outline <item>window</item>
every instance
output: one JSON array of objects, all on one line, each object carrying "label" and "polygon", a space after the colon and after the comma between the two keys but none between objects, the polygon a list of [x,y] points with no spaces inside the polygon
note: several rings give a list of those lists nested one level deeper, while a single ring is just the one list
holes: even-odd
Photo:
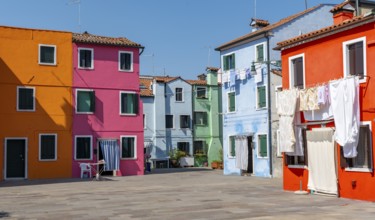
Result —
[{"label": "window", "polygon": [[349,41],[347,41],[343,43],[344,71],[344,76],[348,76],[353,75],[359,76],[359,78],[364,80],[364,76],[366,76],[366,37],[363,37]]},{"label": "window", "polygon": [[166,115],[166,128],[173,128],[173,115]]},{"label": "window", "polygon": [[290,88],[295,87],[302,89],[305,87],[305,81],[304,62],[304,54],[295,56],[289,58],[289,72],[290,84]]},{"label": "window", "polygon": [[194,112],[194,121],[195,125],[207,125],[207,112]]},{"label": "window", "polygon": [[119,54],[119,70],[121,71],[132,72],[133,70],[133,54],[132,52],[128,52],[120,51]]},{"label": "window", "polygon": [[265,61],[265,52],[264,47],[265,49],[265,45],[264,43],[260,43],[262,44],[255,45],[255,50],[256,62],[261,62]]},{"label": "window", "polygon": [[194,141],[193,152],[193,154],[207,154],[207,149],[205,147],[205,141]]},{"label": "window", "polygon": [[76,93],[76,113],[94,113],[95,109],[95,91],[91,90],[78,90],[77,88]]},{"label": "window", "polygon": [[40,134],[39,137],[39,160],[56,160],[57,148],[57,135],[55,134]]},{"label": "window", "polygon": [[258,86],[257,89],[257,94],[256,98],[257,106],[256,104],[257,108],[257,109],[266,108],[267,105],[266,100],[266,86]]},{"label": "window", "polygon": [[138,107],[139,109],[138,102],[138,96],[136,93],[132,93],[120,92],[120,114],[123,115],[133,115],[138,114]]},{"label": "window", "polygon": [[188,115],[180,115],[180,128],[190,128],[190,116]]},{"label": "window", "polygon": [[284,154],[286,155],[285,160],[285,164],[286,164],[290,167],[303,167],[308,165],[308,157],[306,133],[307,129],[303,127],[302,132],[303,145],[304,155],[302,156],[291,156]]},{"label": "window", "polygon": [[206,93],[206,87],[197,87],[196,96],[196,98],[200,99],[204,99],[207,98]]},{"label": "window", "polygon": [[190,142],[178,142],[177,145],[178,150],[182,151],[186,153],[186,155],[189,155],[190,154],[189,143]]},{"label": "window", "polygon": [[229,158],[233,158],[236,157],[235,144],[235,136],[229,136],[229,147],[228,156]]},{"label": "window", "polygon": [[180,101],[179,102],[183,101],[183,89],[181,88],[177,88],[176,87],[175,92],[176,101]]},{"label": "window", "polygon": [[355,158],[346,158],[347,167],[350,168],[347,170],[355,170],[357,171],[362,170],[367,171],[372,169],[372,144],[371,137],[372,133],[371,128],[371,122],[362,122],[360,128],[359,137],[359,141],[357,146],[357,150],[358,154]]},{"label": "window", "polygon": [[224,71],[231,70],[231,69],[235,69],[235,55],[234,53],[232,54],[223,56],[223,67]]},{"label": "window", "polygon": [[39,47],[39,64],[48,65],[56,65],[56,46],[54,45],[44,45],[40,44]]},{"label": "window", "polygon": [[93,63],[93,53],[94,53],[93,49],[81,48],[78,49],[79,68],[93,69],[94,68]]},{"label": "window", "polygon": [[126,159],[136,159],[136,137],[134,136],[121,136],[121,158]]},{"label": "window", "polygon": [[229,92],[228,95],[228,112],[234,112],[236,110],[235,107],[235,92]]},{"label": "window", "polygon": [[268,152],[267,135],[265,134],[259,134],[258,137],[258,157],[260,157],[264,158],[268,157]]},{"label": "window", "polygon": [[17,111],[35,111],[35,88],[31,87],[17,87]]},{"label": "window", "polygon": [[78,160],[91,160],[92,158],[92,136],[76,136],[75,139],[75,159]]}]

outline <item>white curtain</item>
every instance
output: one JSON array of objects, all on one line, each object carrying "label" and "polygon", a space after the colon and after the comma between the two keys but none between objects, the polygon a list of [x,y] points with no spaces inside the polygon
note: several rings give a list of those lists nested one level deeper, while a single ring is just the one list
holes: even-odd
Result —
[{"label": "white curtain", "polygon": [[104,161],[105,159],[104,171],[120,170],[119,169],[120,151],[119,146],[117,140],[100,140],[99,142],[103,155]]},{"label": "white curtain", "polygon": [[337,176],[336,172],[335,151],[333,135],[333,130],[325,128],[323,129],[318,129],[306,132],[308,155],[308,168],[309,172],[308,179],[308,189],[313,190],[319,192],[330,194],[337,194]]},{"label": "white curtain", "polygon": [[235,142],[236,160],[236,168],[243,170],[247,170],[248,166],[248,141],[246,136],[236,136],[235,138]]}]

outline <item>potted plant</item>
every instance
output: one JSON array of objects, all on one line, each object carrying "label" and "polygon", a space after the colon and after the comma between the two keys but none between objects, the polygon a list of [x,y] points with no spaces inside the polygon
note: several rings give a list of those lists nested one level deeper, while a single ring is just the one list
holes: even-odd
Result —
[{"label": "potted plant", "polygon": [[186,156],[185,152],[181,151],[177,149],[172,149],[169,153],[169,155],[171,167],[178,168],[176,167],[180,167],[180,158]]},{"label": "potted plant", "polygon": [[211,167],[214,169],[223,169],[223,153],[221,148],[219,151],[219,159],[215,160],[214,159],[211,163]]},{"label": "potted plant", "polygon": [[194,166],[197,167],[204,167],[206,165],[207,167],[207,159],[208,159],[207,155],[202,152],[196,152],[198,153],[194,154]]}]

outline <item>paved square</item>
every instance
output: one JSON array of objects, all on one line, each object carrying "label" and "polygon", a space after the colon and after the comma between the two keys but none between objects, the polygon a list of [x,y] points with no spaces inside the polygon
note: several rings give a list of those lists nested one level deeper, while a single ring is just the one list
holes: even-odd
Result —
[{"label": "paved square", "polygon": [[155,170],[150,174],[142,176],[118,177],[107,177],[102,181],[93,181],[73,179],[61,180],[53,180],[0,182],[0,218],[9,219],[179,219],[303,219],[375,219],[375,203],[367,202],[317,195],[297,195],[292,192],[282,191],[282,179],[270,179],[246,176],[223,176],[221,170],[187,168],[185,169],[165,169]]}]

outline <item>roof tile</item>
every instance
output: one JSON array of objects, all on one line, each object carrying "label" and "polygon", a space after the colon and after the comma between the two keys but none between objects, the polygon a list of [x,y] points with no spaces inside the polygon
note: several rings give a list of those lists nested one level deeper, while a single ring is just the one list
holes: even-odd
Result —
[{"label": "roof tile", "polygon": [[89,32],[85,32],[81,34],[79,33],[73,33],[73,42],[84,43],[97,44],[106,45],[119,46],[138,47],[143,47],[143,46],[128,39],[124,37],[119,37],[119,38],[100,36],[87,33]]}]

